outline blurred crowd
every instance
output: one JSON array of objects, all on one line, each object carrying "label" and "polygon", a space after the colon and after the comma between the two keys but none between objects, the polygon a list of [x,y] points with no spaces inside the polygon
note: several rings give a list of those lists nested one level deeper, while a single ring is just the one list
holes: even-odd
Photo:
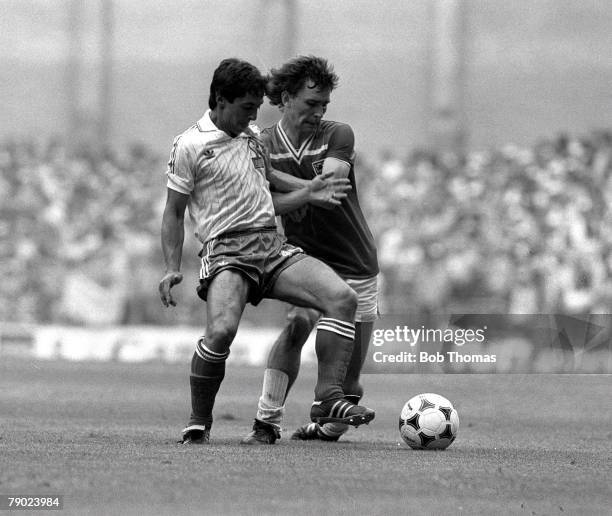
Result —
[{"label": "blurred crowd", "polygon": [[584,137],[561,135],[526,148],[511,145],[485,152],[471,152],[463,160],[452,154],[438,155],[417,152],[405,160],[383,152],[378,160],[369,164],[368,171],[362,178],[361,197],[370,221],[376,233],[384,284],[383,308],[392,313],[402,313],[408,308],[420,313],[609,313],[612,299],[612,132],[596,132]]},{"label": "blurred crowd", "polygon": [[[377,157],[359,157],[357,172],[360,201],[378,244],[382,283],[381,310],[387,313],[608,313],[612,297],[612,132],[596,132],[582,137],[561,135],[524,148],[509,145],[496,150],[473,152],[464,157],[417,152],[405,157],[384,151]],[[192,291],[197,278],[197,246],[188,228],[184,256],[187,287],[181,292],[181,310],[171,313],[161,309],[156,285],[164,269],[158,236],[165,195],[165,158],[137,145],[122,155],[91,151],[69,156],[64,145],[56,142],[11,141],[0,144],[0,225],[1,289],[0,321],[117,324],[198,323],[203,307]]]},{"label": "blurred crowd", "polygon": [[130,299],[138,297],[143,289],[141,282],[152,271],[158,277],[161,267],[157,243],[164,181],[159,160],[143,147],[132,147],[123,157],[86,149],[77,155],[68,155],[65,145],[55,142],[12,141],[0,146],[0,254],[2,261],[0,288],[5,301],[0,308],[0,321],[50,322],[121,322],[129,317]]}]

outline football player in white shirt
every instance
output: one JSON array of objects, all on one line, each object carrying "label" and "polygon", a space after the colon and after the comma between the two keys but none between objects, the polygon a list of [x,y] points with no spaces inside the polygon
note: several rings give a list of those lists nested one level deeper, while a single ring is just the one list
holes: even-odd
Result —
[{"label": "football player in white shirt", "polygon": [[[192,414],[181,436],[184,444],[199,444],[208,442],[213,419],[212,412],[216,395],[225,374],[225,363],[246,303],[258,304],[263,297],[279,299],[300,306],[315,308],[323,314],[319,322],[316,340],[318,374],[311,420],[318,423],[333,422],[358,425],[374,419],[374,411],[346,400],[342,387],[353,347],[356,294],[331,268],[288,243],[276,230],[275,216],[310,202],[338,205],[346,194],[346,183],[325,175],[303,188],[289,193],[271,195],[267,180],[274,179],[277,190],[283,191],[282,175],[272,175],[267,153],[250,122],[254,121],[263,99],[265,80],[254,65],[237,59],[225,59],[215,70],[210,89],[209,110],[199,122],[175,139],[168,170],[167,198],[162,221],[162,245],[166,271],[159,285],[160,298],[165,306],[176,305],[170,289],[182,280],[180,269],[184,236],[184,216],[187,206],[196,228],[196,236],[203,245],[198,295],[206,301],[206,327],[204,336],[198,341],[192,361],[190,378]],[[330,180],[333,187],[327,187],[325,180]]]}]

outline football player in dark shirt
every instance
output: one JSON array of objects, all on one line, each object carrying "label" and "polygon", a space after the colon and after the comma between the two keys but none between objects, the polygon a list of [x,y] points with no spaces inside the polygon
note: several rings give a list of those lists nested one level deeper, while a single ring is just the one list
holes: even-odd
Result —
[{"label": "football player in dark shirt", "polygon": [[[310,205],[283,216],[284,232],[289,242],[332,267],[358,295],[358,307],[355,320],[355,341],[343,388],[347,402],[358,403],[363,394],[360,373],[378,312],[378,262],[374,240],[360,207],[357,192],[354,167],[355,154],[353,130],[349,125],[323,119],[333,89],[337,86],[338,77],[325,59],[312,56],[298,56],[269,73],[266,91],[272,105],[278,106],[282,113],[281,121],[263,131],[262,136],[269,153],[272,168],[295,177],[295,189],[319,174],[331,172],[337,177],[348,177],[352,188],[339,207],[330,210]],[[243,444],[273,444],[279,436],[286,397],[299,372],[301,351],[312,329],[327,323],[319,320],[320,314],[312,309],[293,307],[288,314],[287,324],[270,351],[264,376],[263,388],[253,429],[243,440]],[[348,430],[348,425],[337,423],[319,424],[314,422],[296,429],[291,439],[306,440],[315,439],[335,441]],[[323,350],[316,349],[317,357]]]}]

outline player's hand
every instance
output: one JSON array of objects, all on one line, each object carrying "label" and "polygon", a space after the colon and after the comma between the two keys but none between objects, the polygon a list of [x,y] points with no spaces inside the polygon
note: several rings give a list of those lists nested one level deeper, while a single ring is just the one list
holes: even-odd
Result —
[{"label": "player's hand", "polygon": [[335,178],[333,172],[330,171],[317,176],[309,183],[310,203],[320,207],[330,209],[340,205],[343,199],[347,197],[347,192],[351,190],[350,182],[348,178]]},{"label": "player's hand", "polygon": [[159,284],[159,291],[162,304],[166,307],[172,306],[176,306],[176,303],[172,296],[171,292],[171,288],[175,285],[179,284],[182,281],[183,277],[182,273],[175,271],[169,271],[163,277]]}]

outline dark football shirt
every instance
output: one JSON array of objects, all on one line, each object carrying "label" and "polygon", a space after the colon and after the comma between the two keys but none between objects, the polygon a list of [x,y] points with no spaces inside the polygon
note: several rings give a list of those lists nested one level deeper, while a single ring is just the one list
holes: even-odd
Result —
[{"label": "dark football shirt", "polygon": [[262,136],[269,151],[272,166],[281,171],[309,181],[322,171],[323,161],[327,158],[334,158],[345,162],[350,165],[349,179],[352,188],[340,206],[330,210],[310,205],[282,217],[285,234],[289,242],[303,248],[306,253],[326,263],[342,276],[349,278],[364,278],[373,276],[378,273],[377,253],[373,237],[359,205],[354,172],[354,137],[352,129],[346,124],[330,121],[322,121],[315,132],[297,150],[292,144],[279,123],[263,131]]}]

